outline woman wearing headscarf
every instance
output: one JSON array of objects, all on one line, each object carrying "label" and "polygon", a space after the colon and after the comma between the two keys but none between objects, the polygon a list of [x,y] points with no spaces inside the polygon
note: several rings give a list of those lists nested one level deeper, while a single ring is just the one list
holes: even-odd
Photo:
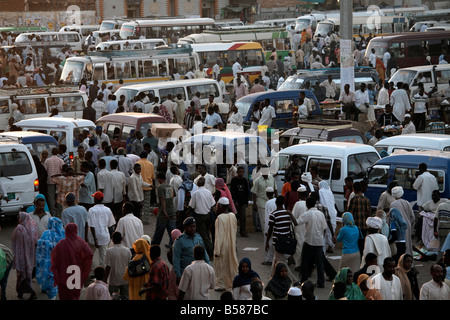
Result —
[{"label": "woman wearing headscarf", "polygon": [[280,261],[275,265],[274,273],[269,281],[265,289],[266,296],[272,300],[287,300],[288,296],[288,292],[293,282],[288,273],[288,266],[284,262]]},{"label": "woman wearing headscarf", "polygon": [[[83,284],[88,279],[91,268],[93,256],[92,251],[86,241],[82,239],[77,235],[78,227],[75,223],[68,223],[65,228],[65,237],[58,242],[51,252],[50,259],[51,265],[50,270],[53,274],[54,278],[54,285],[58,287],[59,300],[79,300]],[[68,273],[68,269],[75,273],[74,266],[78,268],[80,276],[75,279],[73,273]],[[67,285],[68,283],[72,285],[70,289]]]},{"label": "woman wearing headscarf", "polygon": [[335,198],[327,182],[323,180],[318,183],[319,189],[319,195],[320,203],[325,206],[328,210],[330,217],[330,221],[333,228],[333,234],[331,234],[331,230],[327,227],[326,236],[326,244],[328,248],[334,248],[334,244],[332,238],[336,229],[336,220],[337,214]]},{"label": "woman wearing headscarf", "polygon": [[[48,204],[46,198],[43,194],[40,193],[35,196],[34,203],[36,202],[36,200],[41,198],[45,200],[45,204],[44,209],[46,212],[50,212],[49,209]],[[35,205],[35,204],[34,204],[29,207],[28,207],[26,212],[29,213],[30,213],[34,212],[36,208]]]},{"label": "woman wearing headscarf", "polygon": [[38,240],[38,236],[37,227],[34,221],[28,213],[20,211],[18,217],[18,224],[12,235],[12,249],[14,253],[14,263],[13,268],[16,269],[17,277],[16,290],[18,294],[18,298],[23,298],[23,293],[31,293],[29,300],[36,299],[36,294],[32,286],[32,277],[33,269],[36,264],[36,244]]},{"label": "woman wearing headscarf", "polygon": [[54,286],[54,278],[53,274],[50,270],[51,264],[51,252],[58,242],[65,238],[65,231],[61,220],[56,217],[51,217],[48,221],[46,230],[38,241],[36,249],[36,279],[42,290],[45,291],[49,299],[54,300],[58,292],[57,287]]},{"label": "woman wearing headscarf", "polygon": [[234,214],[236,214],[237,213],[231,193],[228,188],[225,182],[222,178],[217,178],[215,181],[216,195],[215,199],[217,204],[217,202],[221,197],[225,197],[228,198],[229,202],[229,207]]},{"label": "woman wearing headscarf", "polygon": [[[149,275],[149,271],[141,276],[131,277],[128,272],[128,268],[127,267],[123,276],[123,279],[129,283],[129,300],[145,300],[146,296],[145,294],[139,296],[139,292],[144,283],[148,283]],[[150,255],[150,246],[146,240],[142,239],[137,239],[133,244],[133,248],[136,254],[131,261],[135,261],[139,260],[144,256],[146,257],[150,265],[151,262]]]},{"label": "woman wearing headscarf", "polygon": [[[357,284],[353,282],[353,273],[350,269],[346,267],[339,270],[334,280],[334,283],[338,282],[342,282],[346,284],[345,297],[349,300],[365,300],[365,297],[360,288]],[[331,291],[328,300],[335,300],[335,298],[332,289]]]},{"label": "woman wearing headscarf", "polygon": [[395,269],[395,275],[399,277],[402,287],[403,296],[403,300],[419,300],[420,294],[420,290],[418,285],[417,272],[412,266],[413,262],[413,257],[408,254],[402,254],[399,259],[397,266]]},{"label": "woman wearing headscarf", "polygon": [[238,268],[238,275],[234,278],[233,283],[233,288],[232,292],[234,300],[247,300],[251,298],[252,294],[250,290],[250,286],[251,282],[260,278],[257,272],[253,271],[251,266],[251,262],[249,258],[243,258],[240,262]]},{"label": "woman wearing headscarf", "polygon": [[[397,186],[392,189],[392,194],[395,199],[395,201],[391,203],[390,208],[395,208],[399,210],[401,214],[403,219],[406,223],[407,227],[405,231],[404,241],[405,245],[405,250],[403,253],[407,253],[413,256],[413,246],[412,242],[413,230],[413,226],[415,222],[415,215],[411,205],[409,201],[402,199],[404,192],[403,188],[401,186]],[[402,254],[397,253],[398,257]],[[396,258],[396,263],[398,260]]]},{"label": "woman wearing headscarf", "polygon": [[301,175],[301,180],[307,185],[305,185],[307,189],[308,195],[311,192],[315,191],[314,187],[312,183],[312,176],[310,172],[306,172]]},{"label": "woman wearing headscarf", "polygon": [[398,264],[400,256],[405,253],[406,249],[406,240],[405,238],[408,227],[408,223],[404,220],[400,211],[396,208],[392,208],[390,211],[390,236],[389,242],[391,243],[395,242],[396,248],[396,253],[393,257]]},{"label": "woman wearing headscarf", "polygon": [[[168,296],[167,299],[170,300],[176,300],[178,299],[179,291],[178,286],[176,282],[176,275],[172,265],[171,271],[170,269],[169,286],[167,292]],[[179,229],[173,229],[171,233],[171,237],[173,242],[174,243],[182,233]],[[168,261],[173,265],[172,253],[173,249],[173,244],[172,246],[167,253]]]},{"label": "woman wearing headscarf", "polygon": [[365,300],[383,300],[382,296],[376,288],[374,288],[371,280],[370,276],[364,273],[359,276],[357,280],[357,284],[361,290],[365,298]]},{"label": "woman wearing headscarf", "polygon": [[343,226],[340,230],[336,240],[339,242],[343,242],[342,255],[339,266],[339,270],[347,266],[351,270],[359,270],[360,267],[361,257],[358,244],[358,240],[360,236],[360,232],[358,228],[355,224],[353,216],[350,212],[345,212],[342,217],[342,222]]}]

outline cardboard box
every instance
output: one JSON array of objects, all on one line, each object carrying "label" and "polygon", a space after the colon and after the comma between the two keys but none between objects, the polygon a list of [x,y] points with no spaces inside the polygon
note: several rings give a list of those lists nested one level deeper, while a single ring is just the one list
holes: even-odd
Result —
[{"label": "cardboard box", "polygon": [[182,130],[183,128],[182,126],[176,123],[153,123],[151,127],[151,133],[157,138],[168,138],[172,137],[172,133],[176,130],[182,129],[178,132],[180,132],[179,136],[181,136],[183,132]]}]

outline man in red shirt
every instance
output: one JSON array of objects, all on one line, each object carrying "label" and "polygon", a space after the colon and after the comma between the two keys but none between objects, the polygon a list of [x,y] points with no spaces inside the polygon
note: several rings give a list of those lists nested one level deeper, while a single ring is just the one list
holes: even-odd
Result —
[{"label": "man in red shirt", "polygon": [[141,295],[146,291],[146,300],[167,300],[168,292],[170,272],[169,268],[165,262],[160,257],[161,253],[161,249],[159,245],[151,245],[150,250],[151,266],[149,279],[147,284],[145,284],[145,288],[140,290],[139,295]]}]

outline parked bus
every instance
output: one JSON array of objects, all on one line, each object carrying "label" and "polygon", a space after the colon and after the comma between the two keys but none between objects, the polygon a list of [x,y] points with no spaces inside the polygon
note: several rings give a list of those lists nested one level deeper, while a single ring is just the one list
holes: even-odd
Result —
[{"label": "parked bus", "polygon": [[[357,40],[359,40],[361,36],[368,37],[370,33],[374,36],[377,36],[394,33],[401,33],[407,31],[408,23],[407,19],[405,17],[397,16],[380,16],[373,18],[366,16],[361,17],[353,17],[353,37]],[[315,37],[320,36],[325,37],[328,33],[332,31],[339,35],[340,25],[340,17],[337,18],[330,18],[318,23],[314,36]]]},{"label": "parked bus", "polygon": [[45,27],[29,26],[8,26],[4,27],[0,27],[0,33],[6,32],[4,33],[13,33],[17,34],[27,32],[46,32],[49,30]]},{"label": "parked bus", "polygon": [[121,40],[101,42],[95,47],[96,51],[105,50],[137,50],[150,49],[154,49],[158,46],[162,46],[168,44],[162,39],[138,39],[136,40]]},{"label": "parked bus", "polygon": [[431,64],[439,64],[438,58],[442,54],[442,50],[448,53],[450,42],[450,31],[437,31],[435,32],[407,32],[407,33],[383,36],[373,38],[369,43],[366,50],[366,59],[374,47],[376,56],[381,59],[389,47],[391,51],[391,55],[394,55],[397,61],[397,65],[401,68],[411,67],[425,65],[427,55],[431,57]]},{"label": "parked bus", "polygon": [[100,25],[68,25],[70,26],[65,26],[60,29],[59,31],[62,32],[75,31],[79,33],[82,36],[83,42],[85,38],[91,34],[89,33],[99,30]]},{"label": "parked bus", "polygon": [[296,21],[296,18],[292,17],[294,18],[273,19],[269,20],[259,20],[254,22],[254,24],[257,26],[268,27],[288,27],[292,25],[295,25]]},{"label": "parked bus", "polygon": [[168,80],[176,67],[182,78],[192,68],[197,69],[199,64],[198,54],[194,52],[190,46],[179,46],[171,48],[157,48],[153,50],[131,50],[113,51],[105,52],[101,51],[95,52],[90,52],[89,55],[68,58],[65,63],[62,71],[61,80],[68,84],[78,84],[84,77],[89,85],[95,80],[108,83],[117,84],[121,79],[126,84],[154,81],[159,81]]},{"label": "parked bus", "polygon": [[236,42],[222,43],[217,43],[191,44],[194,51],[198,53],[200,62],[204,64],[207,74],[212,77],[213,67],[219,59],[221,70],[222,80],[226,83],[231,83],[233,80],[233,76],[232,67],[238,57],[240,59],[243,70],[243,74],[248,74],[252,83],[261,73],[261,67],[260,62],[264,60],[264,56],[262,46],[257,42]]},{"label": "parked bus", "polygon": [[248,28],[228,30],[206,30],[205,32],[198,34],[192,34],[179,40],[179,44],[187,44],[206,43],[226,41],[236,42],[247,41],[257,42],[262,46],[265,57],[267,61],[274,47],[279,55],[280,55],[284,58],[290,51],[294,55],[291,33],[287,31],[285,27],[274,27],[270,28],[264,27],[262,28]]},{"label": "parked bus", "polygon": [[213,27],[215,23],[214,19],[210,18],[174,18],[170,19],[139,19],[132,21],[123,23],[120,30],[120,38],[124,40],[130,39],[137,39],[142,37],[147,39],[154,38],[161,38],[165,39],[167,43],[176,43],[178,39],[193,33],[200,33],[209,28]]}]

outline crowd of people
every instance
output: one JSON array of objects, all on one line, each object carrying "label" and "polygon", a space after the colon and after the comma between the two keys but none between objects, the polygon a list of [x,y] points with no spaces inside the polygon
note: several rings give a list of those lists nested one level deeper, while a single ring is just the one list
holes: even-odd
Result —
[{"label": "crowd of people", "polygon": [[[12,236],[12,247],[1,246],[0,254],[0,282],[3,300],[9,272],[14,268],[17,276],[16,290],[19,299],[30,293],[29,299],[36,299],[33,277],[50,299],[70,300],[80,299],[82,288],[86,288],[85,299],[176,300],[194,300],[211,299],[210,290],[216,290],[224,300],[296,299],[315,299],[314,287],[325,288],[325,281],[333,281],[333,288],[328,299],[382,300],[432,300],[449,299],[449,250],[442,254],[442,249],[448,230],[441,221],[448,214],[450,201],[440,198],[435,177],[427,171],[426,164],[421,164],[414,187],[418,192],[419,216],[415,215],[409,202],[402,198],[403,188],[392,183],[381,196],[375,214],[365,193],[368,184],[346,179],[345,195],[347,206],[344,212],[339,212],[329,185],[320,178],[316,167],[311,167],[309,172],[302,172],[298,157],[294,157],[286,171],[285,182],[281,191],[266,165],[260,164],[248,175],[246,165],[230,165],[225,180],[209,173],[210,167],[204,164],[197,164],[194,170],[167,161],[166,157],[160,156],[160,165],[154,166],[144,150],[137,156],[122,148],[111,153],[111,147],[106,140],[100,147],[93,145],[85,151],[81,145],[78,154],[72,161],[64,155],[64,146],[54,150],[45,161],[34,156],[43,188],[27,212],[20,212],[17,225]],[[237,243],[248,236],[247,207],[253,211],[253,227],[263,234],[264,259],[261,263],[270,267],[270,279],[261,279],[249,258],[237,258]],[[432,279],[419,288],[414,263],[416,253],[427,259],[424,249],[435,250],[435,261],[430,271]],[[334,251],[337,243],[342,243],[342,255],[337,271],[325,255]],[[297,241],[292,252],[286,254],[283,240],[294,234]],[[153,235],[144,234],[144,226],[152,215],[156,215]],[[77,266],[81,272],[72,288],[68,284],[73,266]],[[154,137],[148,136],[145,145],[147,151]],[[311,279],[314,269],[317,275],[317,282],[312,284]],[[165,232],[169,243],[162,244]],[[166,252],[169,263],[161,259]],[[96,140],[101,141],[101,129]]]}]

